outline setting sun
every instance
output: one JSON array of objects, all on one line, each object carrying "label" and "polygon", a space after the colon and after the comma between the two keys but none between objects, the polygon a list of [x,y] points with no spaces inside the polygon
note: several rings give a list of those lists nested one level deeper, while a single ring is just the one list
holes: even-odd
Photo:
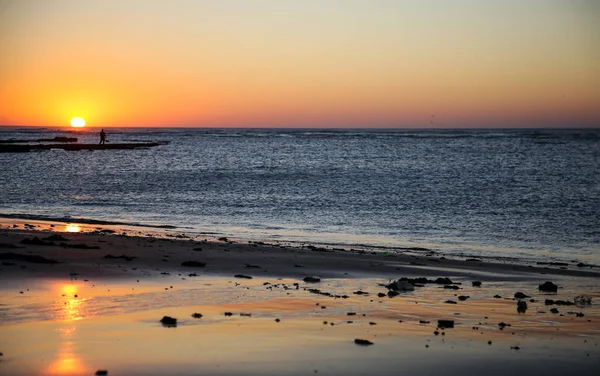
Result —
[{"label": "setting sun", "polygon": [[80,117],[76,117],[72,119],[70,123],[72,127],[77,127],[77,128],[81,127],[85,127],[86,123],[84,119]]}]

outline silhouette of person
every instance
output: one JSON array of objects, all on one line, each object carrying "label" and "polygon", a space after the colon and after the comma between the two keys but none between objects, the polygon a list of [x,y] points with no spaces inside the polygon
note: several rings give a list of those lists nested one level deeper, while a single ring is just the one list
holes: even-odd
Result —
[{"label": "silhouette of person", "polygon": [[100,143],[98,144],[105,144],[106,140],[106,134],[103,129],[102,129],[100,133]]}]

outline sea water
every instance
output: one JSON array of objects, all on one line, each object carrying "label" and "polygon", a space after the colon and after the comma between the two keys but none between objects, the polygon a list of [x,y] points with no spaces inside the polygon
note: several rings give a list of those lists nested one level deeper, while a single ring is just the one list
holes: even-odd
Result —
[{"label": "sea water", "polygon": [[[174,129],[108,128],[107,143],[151,141],[168,141],[167,145],[137,150],[68,151],[56,150],[22,153],[0,153],[0,215],[27,215],[43,218],[86,218],[147,224],[177,226],[179,232],[236,237],[244,240],[285,241],[352,246],[375,246],[384,250],[402,247],[423,247],[451,255],[509,257],[539,260],[575,260],[600,263],[600,130],[365,130],[269,129]],[[78,137],[80,142],[98,143],[100,129],[66,130],[46,128],[5,128],[0,128],[0,139],[33,139],[60,136]]]}]

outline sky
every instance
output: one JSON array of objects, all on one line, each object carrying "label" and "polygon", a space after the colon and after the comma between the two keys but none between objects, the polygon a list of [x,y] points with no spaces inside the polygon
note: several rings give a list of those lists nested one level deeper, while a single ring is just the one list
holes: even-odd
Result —
[{"label": "sky", "polygon": [[204,1],[200,0],[0,0],[0,125],[68,126],[72,117],[82,116],[89,126],[214,127],[337,127],[383,128],[468,127],[600,127],[600,0],[514,0],[492,1],[470,0],[237,0]]}]

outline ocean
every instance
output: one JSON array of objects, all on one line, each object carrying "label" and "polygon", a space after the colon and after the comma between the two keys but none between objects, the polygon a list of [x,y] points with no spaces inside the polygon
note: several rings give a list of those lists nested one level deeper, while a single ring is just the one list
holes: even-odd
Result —
[{"label": "ocean", "polygon": [[[428,130],[206,129],[108,128],[107,142],[168,141],[167,145],[140,150],[70,151],[55,150],[25,153],[0,153],[0,216],[25,215],[31,218],[82,218],[143,224],[176,226],[179,233],[224,236],[245,240],[305,243],[346,247],[367,247],[388,252],[398,248],[423,247],[453,257],[490,257],[535,260],[572,260],[600,263],[600,130]],[[99,142],[99,129],[72,130],[48,128],[0,127],[0,139],[33,139],[60,136],[78,137],[80,142]]]}]

